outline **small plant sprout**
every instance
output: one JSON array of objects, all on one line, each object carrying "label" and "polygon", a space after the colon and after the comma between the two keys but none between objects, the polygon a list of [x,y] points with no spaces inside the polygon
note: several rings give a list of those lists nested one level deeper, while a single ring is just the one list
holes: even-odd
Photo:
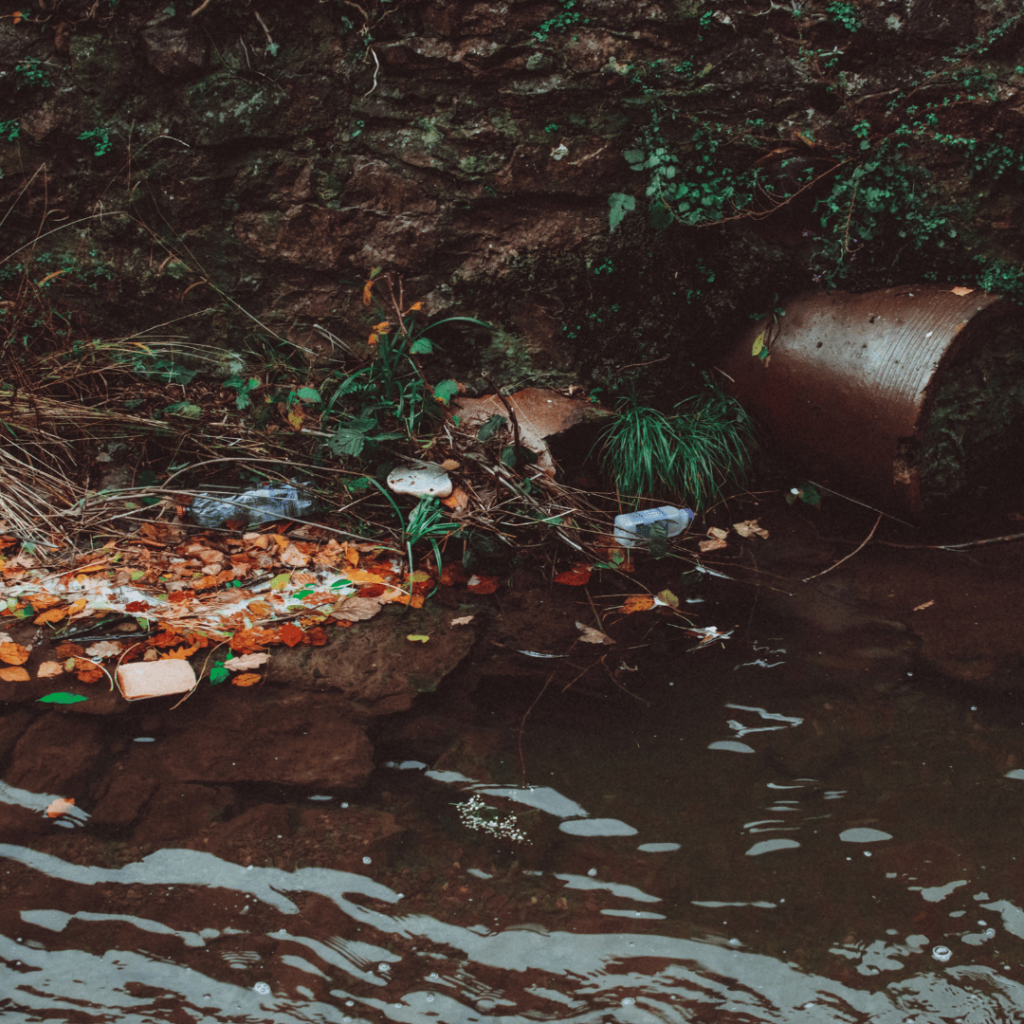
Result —
[{"label": "small plant sprout", "polygon": [[495,838],[521,844],[529,844],[530,841],[520,825],[517,816],[511,813],[504,815],[496,808],[484,802],[480,796],[474,794],[466,801],[455,805],[462,822],[468,829],[485,833]]}]

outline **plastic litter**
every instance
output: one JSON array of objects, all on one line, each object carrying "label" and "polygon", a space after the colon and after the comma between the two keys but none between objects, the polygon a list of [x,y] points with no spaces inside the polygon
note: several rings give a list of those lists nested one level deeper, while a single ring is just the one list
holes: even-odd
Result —
[{"label": "plastic litter", "polygon": [[450,496],[453,490],[453,484],[447,473],[438,465],[430,463],[423,463],[419,466],[402,466],[393,470],[387,477],[387,486],[396,493],[413,495],[419,497],[433,497],[444,498]]},{"label": "plastic litter", "polygon": [[947,947],[942,945],[938,945],[932,948],[932,957],[939,962],[946,963],[952,958],[952,951]]},{"label": "plastic litter", "polygon": [[652,527],[656,524],[664,523],[667,538],[675,537],[685,531],[696,516],[690,508],[678,508],[668,505],[616,516],[614,522],[614,539],[623,548],[631,548],[650,537]]},{"label": "plastic litter", "polygon": [[268,485],[249,489],[236,495],[197,494],[188,509],[190,519],[203,528],[216,528],[228,521],[242,521],[246,525],[254,525],[279,519],[290,519],[303,518],[315,510],[315,498],[304,489],[309,484],[293,482],[288,484]]}]

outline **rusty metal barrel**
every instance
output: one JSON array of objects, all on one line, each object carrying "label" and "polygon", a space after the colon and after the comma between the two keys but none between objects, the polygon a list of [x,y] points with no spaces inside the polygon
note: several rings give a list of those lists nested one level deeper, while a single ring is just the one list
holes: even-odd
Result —
[{"label": "rusty metal barrel", "polygon": [[[1024,346],[1024,314],[1019,306],[982,291],[933,285],[893,287],[866,293],[806,293],[784,304],[785,315],[761,321],[744,334],[721,366],[731,379],[725,386],[766,429],[772,439],[800,466],[807,478],[888,511],[919,515],[925,510],[918,454],[928,426],[930,408],[944,375],[961,364],[963,355],[984,342],[995,328],[1020,327]],[[753,354],[759,338],[767,353]]]}]

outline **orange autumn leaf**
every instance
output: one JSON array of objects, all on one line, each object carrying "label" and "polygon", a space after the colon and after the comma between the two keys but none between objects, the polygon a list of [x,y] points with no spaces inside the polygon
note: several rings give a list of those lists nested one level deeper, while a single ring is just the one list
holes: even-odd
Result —
[{"label": "orange autumn leaf", "polygon": [[416,609],[422,608],[425,602],[425,598],[423,594],[415,594],[411,595],[397,591],[391,599],[392,602],[406,604],[411,608]]},{"label": "orange autumn leaf", "polygon": [[70,811],[75,805],[75,798],[55,798],[47,807],[45,812],[48,818],[57,818]]},{"label": "orange autumn leaf", "polygon": [[327,642],[327,635],[323,628],[319,626],[315,626],[306,630],[303,636],[303,643],[313,646],[324,646]]},{"label": "orange autumn leaf", "polygon": [[68,610],[68,616],[72,617],[80,613],[85,607],[87,602],[85,598],[80,598],[71,604]]},{"label": "orange autumn leaf", "polygon": [[232,677],[231,680],[232,685],[243,687],[249,687],[254,685],[259,682],[261,677],[259,673],[251,672],[247,672]]},{"label": "orange autumn leaf", "polygon": [[76,677],[81,683],[90,684],[98,682],[104,678],[105,674],[102,670],[93,668],[88,670],[83,670],[76,673]]},{"label": "orange autumn leaf", "polygon": [[[128,602],[125,607],[126,612],[133,614],[147,611],[150,607],[150,603],[140,600]],[[172,602],[176,600],[175,594],[173,593],[168,596]]]},{"label": "orange autumn leaf", "polygon": [[44,624],[58,621],[66,616],[69,609],[65,606],[61,607],[51,608],[38,615],[34,621],[35,624]]},{"label": "orange autumn leaf", "polygon": [[499,581],[497,576],[479,575],[475,574],[467,581],[467,589],[477,594],[484,595],[494,593],[497,589]]},{"label": "orange autumn leaf", "polygon": [[457,583],[465,583],[467,580],[467,575],[464,568],[460,562],[453,562],[444,564],[440,577],[440,583],[445,586],[451,586]]},{"label": "orange autumn leaf", "polygon": [[347,562],[352,566],[357,566],[359,562],[360,554],[356,548],[351,546],[346,546],[344,554]]},{"label": "orange autumn leaf", "polygon": [[172,650],[166,651],[160,656],[160,660],[185,660],[196,652],[199,648],[200,644],[193,644],[192,646],[186,647],[182,647]]},{"label": "orange autumn leaf", "polygon": [[30,677],[27,671],[21,667],[6,667],[0,669],[0,681],[7,682],[22,682],[29,681]]},{"label": "orange autumn leaf", "polygon": [[303,640],[304,633],[300,628],[291,623],[287,623],[279,628],[277,632],[278,639],[290,647],[294,647]]},{"label": "orange autumn leaf", "polygon": [[370,278],[364,285],[362,296],[362,303],[364,307],[370,305],[372,300],[372,289],[376,279]]},{"label": "orange autumn leaf", "polygon": [[440,499],[442,505],[454,510],[460,510],[467,507],[469,503],[469,495],[462,487],[456,486],[451,494],[446,498]]},{"label": "orange autumn leaf", "polygon": [[40,593],[31,595],[27,599],[28,603],[32,606],[33,610],[38,613],[44,611],[62,603],[62,599],[44,591]]},{"label": "orange autumn leaf", "polygon": [[621,610],[625,614],[632,614],[638,612],[647,610],[654,607],[654,598],[650,595],[630,595],[625,601]]},{"label": "orange autumn leaf", "polygon": [[13,642],[8,641],[0,643],[0,661],[10,665],[22,665],[28,660],[29,654],[28,649],[21,645]]},{"label": "orange autumn leaf", "polygon": [[574,586],[580,586],[585,585],[589,582],[591,575],[591,566],[581,563],[576,565],[571,569],[560,574],[553,579],[555,583]]}]

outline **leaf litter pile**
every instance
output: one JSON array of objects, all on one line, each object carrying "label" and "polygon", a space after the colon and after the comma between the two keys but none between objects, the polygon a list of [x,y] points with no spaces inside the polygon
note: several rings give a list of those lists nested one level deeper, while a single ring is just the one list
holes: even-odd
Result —
[{"label": "leaf litter pile", "polygon": [[[24,620],[53,631],[54,657],[27,670],[30,651],[0,630],[0,681],[11,683],[39,681],[122,684],[118,670],[139,664],[200,659],[211,684],[227,681],[242,688],[260,683],[273,646],[326,645],[329,628],[345,628],[374,617],[390,602],[418,609],[438,587],[458,587],[468,596],[493,594],[501,583],[498,576],[468,573],[458,561],[443,563],[440,570],[428,559],[416,570],[393,548],[374,542],[340,541],[325,528],[306,525],[286,531],[282,523],[260,532],[190,534],[182,525],[157,521],[143,524],[135,538],[110,541],[102,548],[72,556],[70,562],[55,569],[24,549],[12,535],[0,535],[3,587],[0,597],[0,619]],[[658,594],[630,594],[612,610],[624,615],[661,608],[679,617],[678,600],[669,590]],[[554,583],[576,587],[587,586],[595,569],[613,568],[610,562],[581,562],[554,577]],[[695,628],[683,617],[687,634],[699,640],[694,650],[729,636],[713,627]],[[577,622],[580,643],[604,645],[615,643],[603,630]],[[81,694],[55,691],[37,699],[51,703],[73,703],[87,699]],[[740,536],[767,535],[754,521],[734,526]],[[620,548],[616,568],[629,572],[633,567],[629,555]],[[472,621],[467,616],[451,620],[454,626]],[[709,536],[723,547],[720,529]],[[409,636],[410,640],[428,642],[428,636]],[[169,692],[186,692],[196,684],[192,684]]]}]

